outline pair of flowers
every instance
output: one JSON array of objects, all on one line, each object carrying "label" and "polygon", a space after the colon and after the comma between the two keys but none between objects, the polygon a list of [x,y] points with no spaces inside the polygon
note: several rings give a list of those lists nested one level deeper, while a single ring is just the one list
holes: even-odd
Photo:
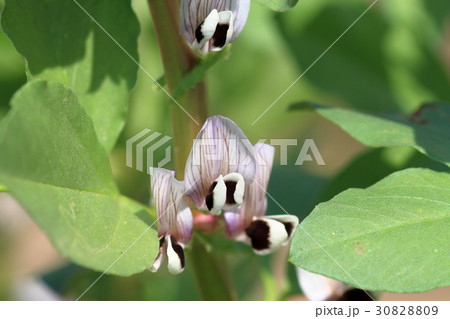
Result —
[{"label": "pair of flowers", "polygon": [[190,47],[204,55],[210,52],[221,50],[228,44],[234,41],[240,34],[246,22],[250,7],[250,0],[182,0],[180,14],[180,31]]},{"label": "pair of flowers", "polygon": [[242,130],[232,120],[219,116],[215,116],[208,119],[194,141],[192,149],[187,161],[184,175],[185,181],[175,180],[174,172],[161,168],[152,168],[151,181],[152,194],[155,202],[158,225],[158,234],[160,241],[160,250],[150,270],[156,272],[167,255],[169,272],[176,274],[184,270],[184,247],[191,240],[194,224],[193,214],[190,207],[195,206],[198,210],[205,211],[213,215],[219,215],[222,211],[228,237],[247,243],[252,246],[255,253],[263,255],[270,253],[289,242],[298,224],[298,218],[288,215],[264,216],[267,208],[266,190],[273,162],[274,150],[272,146],[261,143],[251,145]]}]

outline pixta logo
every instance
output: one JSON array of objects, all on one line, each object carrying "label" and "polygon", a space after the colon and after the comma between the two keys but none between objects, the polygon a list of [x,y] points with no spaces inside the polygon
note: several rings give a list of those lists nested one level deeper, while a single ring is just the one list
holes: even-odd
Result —
[{"label": "pixta logo", "polygon": [[127,167],[133,168],[133,155],[135,149],[135,159],[136,169],[142,172],[144,171],[144,160],[146,157],[146,173],[150,175],[152,174],[151,167],[156,167],[160,168],[162,167],[171,161],[171,145],[166,146],[164,153],[164,157],[156,163],[155,156],[155,152],[169,142],[172,138],[168,136],[165,136],[158,132],[151,133],[151,129],[144,129],[126,141],[126,163]]},{"label": "pixta logo", "polygon": [[[137,170],[144,172],[144,161],[146,161],[146,174],[152,175],[152,167],[162,168],[171,161],[171,145],[164,146],[173,138],[165,136],[158,132],[153,132],[149,129],[144,129],[126,141],[126,165],[132,169],[134,163]],[[254,148],[248,139],[243,140],[229,139],[225,141],[222,139],[201,139],[193,141],[199,146],[207,148],[207,152],[204,152],[206,158],[194,158],[198,161],[216,161],[222,159],[222,150],[226,147],[231,154],[237,154],[239,147]],[[303,142],[295,162],[296,167],[302,165],[306,162],[314,162],[320,166],[326,165],[323,158],[313,139],[306,139]],[[298,139],[262,139],[257,143],[267,143],[279,149],[279,159],[274,162],[281,166],[289,165],[288,160],[288,147],[292,152],[294,147],[299,145]],[[155,158],[155,152],[161,153],[160,148],[165,147],[163,158],[158,161]],[[249,159],[241,159],[240,165],[245,165]],[[200,165],[200,163],[193,162],[192,165]],[[230,165],[236,165],[239,163],[230,163]],[[262,166],[266,163],[258,163]],[[220,145],[224,143],[227,145]]]}]

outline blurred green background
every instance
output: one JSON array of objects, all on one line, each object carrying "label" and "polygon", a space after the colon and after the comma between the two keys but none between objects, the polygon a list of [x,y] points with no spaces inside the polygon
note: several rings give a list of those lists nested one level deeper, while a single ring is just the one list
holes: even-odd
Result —
[{"label": "blurred green background", "polygon": [[[288,166],[280,166],[277,154],[268,192],[289,212],[303,218],[319,203],[350,187],[367,187],[392,172],[407,167],[432,167],[438,171],[446,168],[411,150],[404,148],[368,150],[332,124],[311,113],[303,112],[288,112],[289,105],[300,100],[310,100],[327,105],[377,112],[399,111],[410,113],[425,101],[450,101],[450,4],[448,0],[381,0],[348,31],[260,120],[252,124],[348,27],[372,2],[364,0],[301,0],[293,10],[285,13],[275,13],[254,3],[242,35],[233,43],[230,56],[213,67],[207,77],[211,113],[229,117],[239,125],[251,140],[284,138],[298,140],[298,146],[289,147]],[[49,243],[28,218],[4,193],[0,194],[0,299],[27,298],[23,290],[24,278],[40,277],[63,299],[76,299],[100,274],[72,265],[52,250]],[[167,96],[156,88],[151,79],[140,69],[136,86],[132,93],[126,126],[111,156],[111,165],[121,192],[144,203],[149,201],[148,175],[125,166],[125,144],[127,139],[146,128],[171,136]],[[285,263],[287,251],[282,251],[271,257],[260,258],[250,254],[248,247],[215,237],[209,238],[230,260],[239,299],[252,300],[297,298],[300,294],[293,266]],[[145,273],[126,278],[104,276],[82,299],[104,300],[198,300],[197,294],[189,265],[182,275],[172,276],[163,271],[157,274]],[[26,81],[23,61],[5,34],[0,31],[0,120],[8,111],[10,98]],[[146,1],[132,0],[133,6],[141,24],[139,43],[140,64],[157,79],[163,72],[158,49]],[[319,166],[313,161],[300,166],[293,165],[306,138],[313,138],[327,165]],[[283,210],[269,200],[268,214],[280,214]],[[0,0],[0,11],[5,2]]]}]

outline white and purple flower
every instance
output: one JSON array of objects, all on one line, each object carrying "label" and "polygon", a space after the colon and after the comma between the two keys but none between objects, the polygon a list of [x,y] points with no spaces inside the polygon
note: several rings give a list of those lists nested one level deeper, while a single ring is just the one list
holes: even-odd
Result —
[{"label": "white and purple flower", "polygon": [[214,51],[220,51],[228,44],[234,41],[240,34],[246,22],[250,7],[250,0],[182,0],[180,12],[181,18],[180,31],[186,40],[189,46],[203,54]]},{"label": "white and purple flower", "polygon": [[186,188],[184,183],[176,180],[174,176],[174,172],[161,168],[154,168],[151,177],[151,185],[157,216],[158,234],[160,242],[159,252],[150,270],[156,273],[166,255],[168,260],[168,269],[170,273],[177,274],[183,271],[185,262],[183,246],[189,242],[192,236],[193,222],[192,212],[183,199]]},{"label": "white and purple flower", "polygon": [[158,233],[160,240],[160,251],[150,270],[157,271],[166,255],[169,271],[174,274],[180,273],[184,268],[184,246],[191,240],[194,222],[189,203],[193,203],[198,210],[207,211],[212,215],[219,215],[221,211],[225,211],[224,217],[228,236],[251,244],[256,254],[268,254],[289,242],[298,223],[298,218],[288,215],[264,216],[267,204],[266,190],[272,166],[274,151],[272,146],[260,143],[253,146],[239,127],[232,120],[219,116],[214,116],[207,120],[195,140],[186,164],[184,182],[175,180],[174,172],[159,168],[152,168],[151,184],[158,220]]}]

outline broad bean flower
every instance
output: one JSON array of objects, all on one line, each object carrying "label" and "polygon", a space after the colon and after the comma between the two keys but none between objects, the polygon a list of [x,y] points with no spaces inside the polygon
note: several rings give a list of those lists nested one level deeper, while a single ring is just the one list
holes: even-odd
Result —
[{"label": "broad bean flower", "polygon": [[169,271],[174,274],[180,273],[184,268],[184,247],[191,240],[193,228],[193,217],[190,205],[200,210],[216,216],[225,211],[224,215],[228,236],[251,244],[257,254],[267,254],[288,243],[298,222],[297,218],[288,215],[264,216],[267,204],[265,193],[272,165],[274,150],[272,146],[260,143],[253,146],[239,127],[232,120],[219,116],[208,118],[194,142],[184,171],[185,181],[176,180],[172,171],[160,168],[152,168],[151,186],[156,208],[160,246],[159,253],[150,270],[156,272],[167,255]]},{"label": "broad bean flower", "polygon": [[234,41],[240,34],[246,22],[250,7],[250,0],[182,0],[180,12],[180,31],[190,47],[204,54],[209,52],[222,50],[226,45]]}]

